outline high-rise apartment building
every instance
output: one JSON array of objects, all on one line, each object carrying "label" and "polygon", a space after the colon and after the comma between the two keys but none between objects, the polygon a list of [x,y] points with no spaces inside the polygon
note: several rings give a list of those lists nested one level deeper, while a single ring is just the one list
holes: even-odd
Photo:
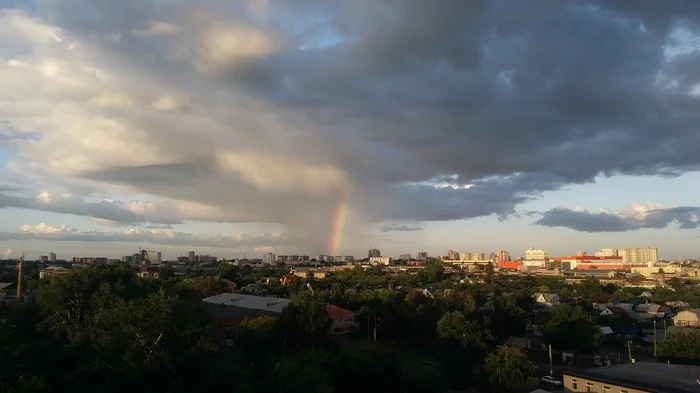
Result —
[{"label": "high-rise apartment building", "polygon": [[43,256],[40,256],[40,262],[43,263],[48,263],[49,261],[49,256],[45,255],[41,255]]},{"label": "high-rise apartment building", "polygon": [[270,264],[274,264],[276,261],[276,254],[271,252],[263,255],[263,263]]},{"label": "high-rise apartment building", "polygon": [[452,250],[448,250],[447,257],[448,260],[459,260],[460,257],[459,252]]},{"label": "high-rise apartment building", "polygon": [[381,251],[378,249],[374,248],[370,248],[368,251],[368,258],[382,257],[381,256]]},{"label": "high-rise apartment building", "polygon": [[147,256],[151,264],[160,264],[161,262],[162,254],[161,252],[153,251],[147,251]]},{"label": "high-rise apartment building", "polygon": [[399,257],[399,259],[406,261],[411,260],[411,254],[401,254]]},{"label": "high-rise apartment building", "polygon": [[497,261],[510,261],[511,259],[509,252],[501,250],[501,251],[498,252],[497,257]]},{"label": "high-rise apartment building", "polygon": [[57,258],[56,259],[56,254],[52,252],[50,252],[49,255],[49,262],[54,263],[56,262]]},{"label": "high-rise apartment building", "polygon": [[418,255],[417,259],[420,261],[426,261],[428,258],[428,253],[426,252],[419,252]]},{"label": "high-rise apartment building", "polygon": [[654,264],[658,262],[658,249],[656,248],[646,247],[642,248],[638,247],[636,248],[625,248],[617,249],[618,256],[622,257],[622,262],[625,264]]},{"label": "high-rise apartment building", "polygon": [[188,261],[191,263],[196,262],[196,255],[195,251],[189,251],[188,256]]}]

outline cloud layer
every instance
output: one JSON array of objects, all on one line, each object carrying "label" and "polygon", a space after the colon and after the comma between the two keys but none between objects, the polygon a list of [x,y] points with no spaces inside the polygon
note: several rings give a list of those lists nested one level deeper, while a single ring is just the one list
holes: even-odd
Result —
[{"label": "cloud layer", "polygon": [[[7,166],[25,192],[0,188],[0,207],[18,207],[80,215],[122,224],[176,224],[189,221],[282,223],[296,240],[312,247],[325,245],[336,206],[347,202],[353,213],[349,226],[384,220],[440,221],[488,216],[509,217],[519,205],[569,184],[591,182],[597,175],[674,175],[700,169],[700,97],[699,2],[681,0],[660,8],[652,1],[584,2],[498,1],[304,1],[163,3],[152,0],[80,0],[65,2],[38,0],[31,9],[0,10],[0,145],[18,154]],[[539,224],[552,225],[565,216],[591,217],[581,228],[600,228],[595,220],[609,220],[608,228],[648,227],[654,220],[639,225],[614,215],[557,210],[545,213]]]},{"label": "cloud layer", "polygon": [[232,235],[221,235],[205,236],[179,232],[167,229],[130,228],[122,231],[101,232],[97,231],[82,231],[63,225],[54,226],[41,223],[36,225],[22,225],[17,232],[0,232],[0,241],[13,240],[42,240],[80,242],[131,242],[146,243],[158,245],[187,245],[195,247],[205,247],[234,249],[241,247],[252,249],[272,246],[277,247],[289,244],[289,240],[284,234],[276,233],[249,234],[239,233]]},{"label": "cloud layer", "polygon": [[618,211],[602,210],[595,212],[590,212],[585,209],[578,209],[556,208],[543,213],[541,218],[535,223],[538,225],[553,227],[564,227],[584,232],[621,232],[649,228],[665,228],[672,224],[677,224],[683,229],[700,228],[700,207],[661,207],[649,204],[645,205],[633,205],[627,210]]}]

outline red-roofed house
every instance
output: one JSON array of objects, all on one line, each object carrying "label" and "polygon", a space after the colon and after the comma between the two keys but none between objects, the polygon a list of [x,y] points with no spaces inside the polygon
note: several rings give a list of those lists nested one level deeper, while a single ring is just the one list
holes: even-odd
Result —
[{"label": "red-roofed house", "polygon": [[332,304],[327,304],[326,310],[332,322],[331,327],[331,334],[337,335],[355,332],[359,329],[359,323],[356,319],[356,313]]}]

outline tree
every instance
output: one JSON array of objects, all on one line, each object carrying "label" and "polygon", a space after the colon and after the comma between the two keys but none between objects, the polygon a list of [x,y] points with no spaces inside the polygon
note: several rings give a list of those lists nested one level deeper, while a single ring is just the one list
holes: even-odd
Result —
[{"label": "tree", "polygon": [[462,346],[466,348],[482,350],[485,349],[485,334],[482,328],[473,321],[469,321],[463,313],[458,311],[446,313],[437,323],[437,328],[438,338],[442,340],[447,340],[458,343]]},{"label": "tree", "polygon": [[658,353],[660,358],[678,361],[700,363],[700,330],[688,328],[686,329],[679,329],[667,331],[662,341],[658,345]]},{"label": "tree", "polygon": [[287,342],[290,348],[306,348],[322,342],[329,333],[330,329],[331,321],[326,310],[326,302],[317,297],[308,294],[308,292],[302,292],[294,297],[289,305],[284,308],[280,318],[280,325],[282,330],[286,335]]},{"label": "tree", "polygon": [[163,265],[158,268],[159,278],[159,279],[163,280],[167,280],[173,277],[174,277],[174,269],[172,266],[168,265]]},{"label": "tree", "polygon": [[181,286],[192,290],[197,293],[203,298],[214,296],[221,293],[230,292],[230,291],[224,282],[220,279],[216,277],[207,276],[205,277],[200,277],[186,278],[181,282]]},{"label": "tree", "polygon": [[489,283],[493,281],[493,279],[495,272],[494,268],[493,263],[489,262],[486,266],[485,268],[486,278],[486,282]]},{"label": "tree", "polygon": [[521,336],[525,334],[526,330],[526,313],[520,308],[514,305],[515,301],[512,297],[508,297],[497,295],[493,295],[486,305],[487,314],[489,318],[489,322],[488,326],[491,332],[492,336],[504,341],[511,336]]},{"label": "tree", "polygon": [[425,269],[421,273],[422,278],[429,283],[433,283],[441,281],[444,279],[444,267],[441,262],[437,261],[429,261],[424,263]]},{"label": "tree", "polygon": [[445,372],[451,383],[453,389],[462,390],[470,385],[472,373],[462,372],[450,372],[454,370],[470,370],[483,355],[486,345],[485,341],[486,335],[482,328],[476,323],[468,320],[464,313],[457,311],[445,313],[438,322],[437,327],[438,339],[435,345],[436,356],[440,359],[445,368]]},{"label": "tree", "polygon": [[246,359],[254,360],[284,350],[284,340],[280,331],[279,317],[263,315],[258,317],[244,320],[238,327],[236,337],[236,346],[241,352]]},{"label": "tree", "polygon": [[517,347],[505,345],[501,345],[493,352],[486,357],[485,364],[485,371],[489,381],[495,392],[518,392],[523,391],[532,386],[532,379],[536,370],[536,366],[527,357],[523,350]]},{"label": "tree", "polygon": [[586,352],[595,352],[598,348],[603,335],[600,329],[585,312],[582,307],[565,304],[552,307],[548,321],[545,325],[543,331],[546,342],[561,350],[574,350]]}]

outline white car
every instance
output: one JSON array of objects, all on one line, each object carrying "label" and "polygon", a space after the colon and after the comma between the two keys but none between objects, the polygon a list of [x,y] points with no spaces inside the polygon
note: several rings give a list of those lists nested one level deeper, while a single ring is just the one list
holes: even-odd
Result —
[{"label": "white car", "polygon": [[562,384],[562,382],[550,376],[544,376],[541,378],[541,382],[544,383],[556,386],[561,386]]}]

